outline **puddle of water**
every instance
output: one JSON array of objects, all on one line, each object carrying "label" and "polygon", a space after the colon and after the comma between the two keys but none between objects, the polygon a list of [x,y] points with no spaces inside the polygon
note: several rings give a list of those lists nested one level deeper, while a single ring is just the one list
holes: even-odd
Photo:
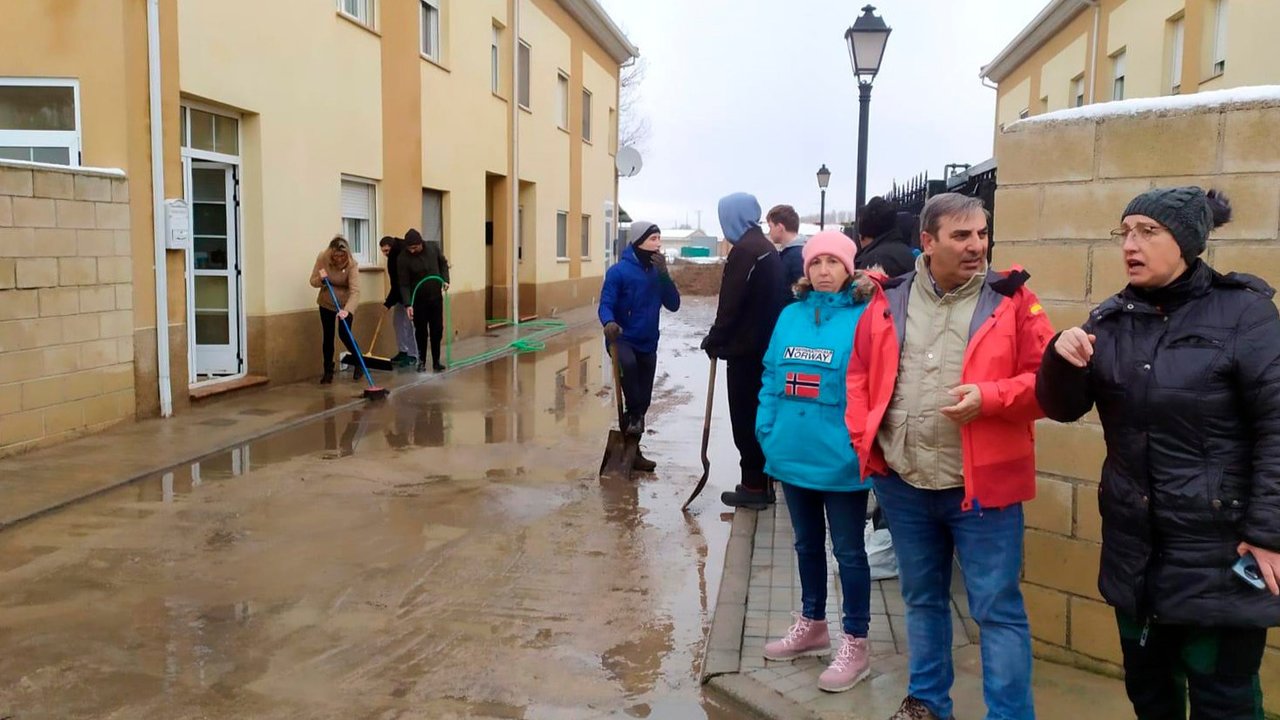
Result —
[{"label": "puddle of water", "polygon": [[[730,718],[702,701],[696,675],[729,530],[710,486],[688,516],[677,510],[701,472],[698,456],[705,358],[694,350],[701,329],[677,325],[664,340],[685,350],[663,361],[645,451],[661,464],[658,476],[602,485],[594,476],[612,416],[601,344],[595,332],[558,337],[541,353],[502,360],[394,393],[390,401],[323,418],[155,476],[0,534],[0,642],[12,650],[0,658],[0,698],[13,698],[21,717],[167,716],[338,717],[408,709],[438,718],[470,708],[492,717],[596,717]],[[714,427],[713,462],[731,486],[736,462],[727,423]]]}]

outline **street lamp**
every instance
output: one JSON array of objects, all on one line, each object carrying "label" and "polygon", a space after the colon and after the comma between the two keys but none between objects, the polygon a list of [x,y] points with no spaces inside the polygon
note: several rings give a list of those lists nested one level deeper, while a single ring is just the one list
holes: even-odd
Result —
[{"label": "street lamp", "polygon": [[817,181],[821,192],[820,211],[820,230],[825,229],[825,195],[829,182],[831,174],[824,163],[817,172]]},{"label": "street lamp", "polygon": [[845,38],[848,45],[852,67],[859,85],[860,97],[856,208],[859,215],[865,204],[866,192],[866,174],[869,106],[873,80],[879,71],[887,41],[891,31],[882,18],[874,14],[875,6],[867,5],[862,8],[863,13],[845,33]]}]

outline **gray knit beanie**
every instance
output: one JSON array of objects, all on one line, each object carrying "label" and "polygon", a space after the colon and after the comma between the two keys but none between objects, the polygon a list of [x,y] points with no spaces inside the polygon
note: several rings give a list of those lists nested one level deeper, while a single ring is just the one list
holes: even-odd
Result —
[{"label": "gray knit beanie", "polygon": [[1231,206],[1226,196],[1215,190],[1205,192],[1202,188],[1194,186],[1153,189],[1137,196],[1128,204],[1122,216],[1143,215],[1150,217],[1169,229],[1181,250],[1183,256],[1189,263],[1204,252],[1210,232],[1215,228],[1229,221],[1231,217]]},{"label": "gray knit beanie", "polygon": [[654,234],[661,232],[656,224],[648,221],[636,220],[631,223],[628,233],[628,244],[634,247],[637,247]]}]

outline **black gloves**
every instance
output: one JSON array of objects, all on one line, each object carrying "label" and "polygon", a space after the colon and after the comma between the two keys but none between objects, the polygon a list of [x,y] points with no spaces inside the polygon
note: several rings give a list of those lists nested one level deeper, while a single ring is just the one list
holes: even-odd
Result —
[{"label": "black gloves", "polygon": [[609,322],[603,326],[603,332],[607,340],[611,343],[616,342],[623,332],[622,328],[615,322]]}]

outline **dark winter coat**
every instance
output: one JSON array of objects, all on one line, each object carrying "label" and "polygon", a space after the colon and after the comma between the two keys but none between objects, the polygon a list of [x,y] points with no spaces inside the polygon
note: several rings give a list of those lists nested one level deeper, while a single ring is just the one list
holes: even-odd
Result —
[{"label": "dark winter coat", "polygon": [[785,281],[788,288],[794,286],[804,275],[803,247],[804,242],[787,245],[779,250],[780,258],[783,265]]},{"label": "dark winter coat", "polygon": [[387,258],[387,268],[389,280],[388,285],[388,293],[384,302],[384,306],[389,309],[398,304],[406,304],[406,300],[402,298],[398,275],[398,258],[404,250],[404,239],[395,238]]},{"label": "dark winter coat", "polygon": [[397,278],[403,303],[407,306],[413,304],[415,288],[421,283],[422,287],[418,292],[419,296],[425,292],[431,292],[438,295],[443,289],[439,281],[421,282],[424,278],[435,276],[442,278],[445,283],[449,283],[449,264],[439,243],[433,242],[424,242],[422,251],[416,255],[410,252],[407,247],[397,260]]},{"label": "dark winter coat", "polygon": [[1163,623],[1209,626],[1274,626],[1280,623],[1280,599],[1247,584],[1231,571],[1241,541],[1280,551],[1280,316],[1272,302],[1273,290],[1259,278],[1240,274],[1221,275],[1199,260],[1187,274],[1157,296],[1128,288],[1093,310],[1083,329],[1096,336],[1095,353],[1087,369],[1074,368],[1049,345],[1038,376],[1037,397],[1049,418],[1074,422],[1096,404],[1108,447],[1098,490],[1103,539],[1099,588],[1105,600],[1128,615]]},{"label": "dark winter coat", "polygon": [[717,358],[763,358],[779,315],[792,297],[785,280],[784,268],[777,250],[758,227],[752,225],[733,246],[726,261],[720,292],[716,319],[705,340],[705,348]]},{"label": "dark winter coat", "polygon": [[673,312],[679,309],[681,301],[679,292],[669,275],[652,266],[645,268],[637,257],[633,246],[628,246],[624,251],[620,261],[607,271],[602,289],[598,315],[602,326],[614,321],[623,329],[621,340],[640,352],[649,353],[656,352],[659,336],[660,313],[662,306]]},{"label": "dark winter coat", "polygon": [[895,228],[881,235],[860,248],[855,259],[855,268],[860,269],[868,269],[879,266],[888,277],[896,277],[912,270],[916,263],[915,256],[901,232]]}]

